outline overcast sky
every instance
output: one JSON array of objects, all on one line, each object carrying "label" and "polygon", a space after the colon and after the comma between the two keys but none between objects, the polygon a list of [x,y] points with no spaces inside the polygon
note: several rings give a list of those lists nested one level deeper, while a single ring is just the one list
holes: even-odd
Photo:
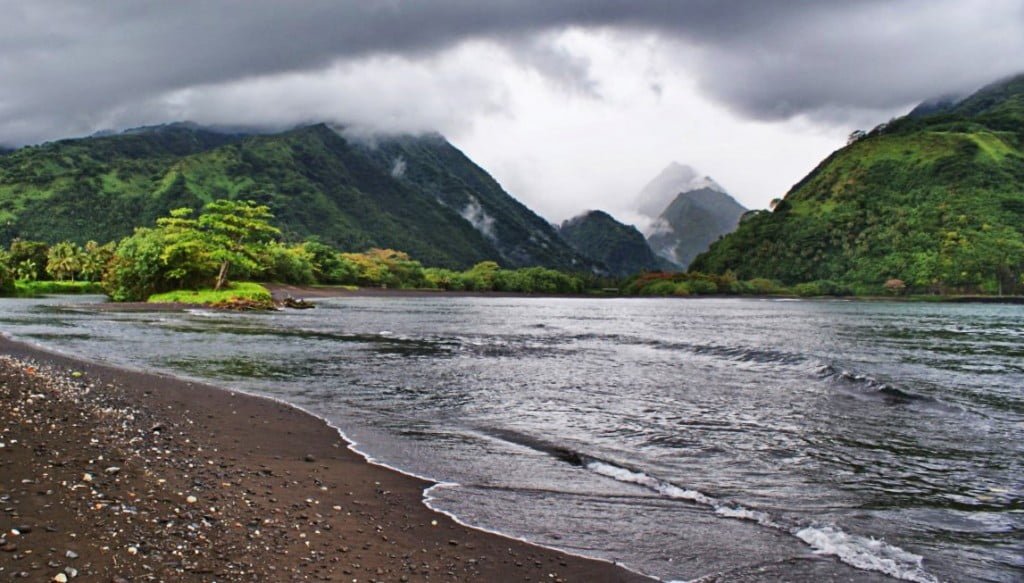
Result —
[{"label": "overcast sky", "polygon": [[514,195],[550,220],[559,221],[588,208],[602,208],[628,220],[634,194],[673,159],[708,173],[748,207],[765,207],[841,144],[852,129],[872,127],[932,96],[969,91],[997,78],[1024,71],[1024,0],[330,0],[0,1],[0,143],[21,144],[169,121],[285,127],[304,122],[329,121],[373,132],[440,131],[496,177]]}]

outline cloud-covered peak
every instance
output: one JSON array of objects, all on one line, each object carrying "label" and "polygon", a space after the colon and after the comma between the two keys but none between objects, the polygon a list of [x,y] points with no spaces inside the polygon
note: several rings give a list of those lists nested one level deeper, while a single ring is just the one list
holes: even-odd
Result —
[{"label": "cloud-covered peak", "polygon": [[672,162],[644,187],[636,197],[636,210],[642,215],[651,219],[658,218],[679,194],[707,188],[725,193],[725,189],[708,176],[704,176],[691,166],[676,162]]}]

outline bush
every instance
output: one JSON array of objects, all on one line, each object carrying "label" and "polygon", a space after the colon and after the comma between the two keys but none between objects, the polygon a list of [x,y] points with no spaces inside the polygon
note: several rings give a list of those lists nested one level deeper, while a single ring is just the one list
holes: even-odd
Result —
[{"label": "bush", "polygon": [[272,296],[266,288],[256,283],[246,282],[234,282],[219,290],[208,289],[194,290],[179,290],[152,295],[146,300],[150,303],[180,303],[204,305],[216,304],[241,300],[269,306],[272,302]]},{"label": "bush", "polygon": [[718,287],[716,283],[707,279],[691,279],[687,284],[690,292],[697,295],[713,294],[718,292]]},{"label": "bush", "polygon": [[15,279],[14,270],[8,266],[3,257],[0,257],[0,296],[11,295],[15,293]]},{"label": "bush", "polygon": [[669,279],[665,279],[653,282],[641,289],[641,295],[656,296],[666,296],[675,295],[677,284]]},{"label": "bush", "polygon": [[53,294],[57,295],[62,294],[96,294],[103,293],[103,289],[101,285],[95,282],[79,281],[74,282],[70,281],[18,281],[16,284],[15,294],[19,297],[37,297],[43,295]]},{"label": "bush", "polygon": [[316,282],[313,266],[310,255],[303,246],[296,246],[290,247],[280,244],[270,244],[265,249],[260,258],[260,262],[262,270],[262,278],[268,281],[300,285],[308,285]]},{"label": "bush", "polygon": [[824,295],[819,285],[815,282],[799,283],[793,287],[793,290],[796,295],[800,297],[812,297]]}]

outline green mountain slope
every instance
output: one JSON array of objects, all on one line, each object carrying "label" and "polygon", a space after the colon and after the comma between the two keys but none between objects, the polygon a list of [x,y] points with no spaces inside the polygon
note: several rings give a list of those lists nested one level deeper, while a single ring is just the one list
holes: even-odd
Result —
[{"label": "green mountain slope", "polygon": [[918,291],[1021,291],[1024,268],[1024,75],[991,85],[960,102],[939,107],[929,115],[907,116],[880,127],[831,155],[791,190],[772,212],[747,213],[737,230],[716,243],[690,265],[693,270],[720,273],[731,270],[740,278],[766,277],[792,283],[824,279],[843,281],[865,290],[878,289],[887,279],[899,279]]},{"label": "green mountain slope", "polygon": [[[183,206],[196,207],[218,198],[251,199],[270,206],[287,238],[318,237],[327,243],[355,251],[377,246],[403,250],[428,265],[463,268],[483,260],[496,260],[509,267],[541,265],[563,269],[588,269],[592,266],[559,239],[552,228],[508,195],[482,170],[440,137],[384,139],[372,147],[350,141],[323,124],[272,135],[230,135],[210,131],[188,124],[174,124],[108,136],[65,141],[24,148],[0,158],[0,244],[17,237],[50,241],[108,240],[129,234],[135,226],[147,225],[171,209]],[[483,210],[478,218],[457,203],[458,199],[478,201]],[[400,150],[409,178],[395,171],[392,150]]]},{"label": "green mountain slope", "polygon": [[671,267],[668,263],[655,255],[641,233],[635,226],[622,224],[603,211],[593,210],[563,222],[558,230],[561,236],[579,253],[606,266],[611,275],[628,276],[644,271],[657,271]]}]

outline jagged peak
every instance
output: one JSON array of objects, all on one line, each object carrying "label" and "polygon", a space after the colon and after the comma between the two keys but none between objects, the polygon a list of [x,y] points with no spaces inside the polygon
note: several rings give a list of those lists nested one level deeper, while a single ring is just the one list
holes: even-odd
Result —
[{"label": "jagged peak", "polygon": [[673,161],[669,164],[650,182],[643,188],[637,197],[637,209],[640,214],[652,218],[658,217],[679,194],[696,190],[709,189],[724,193],[727,191],[709,176],[701,174],[693,167]]}]

